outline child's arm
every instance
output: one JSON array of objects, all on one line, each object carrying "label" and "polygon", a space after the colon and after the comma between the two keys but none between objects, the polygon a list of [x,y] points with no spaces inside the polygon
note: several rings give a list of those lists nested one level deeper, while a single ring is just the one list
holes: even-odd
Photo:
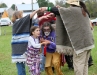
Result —
[{"label": "child's arm", "polygon": [[31,37],[29,37],[28,44],[29,44],[35,48],[41,48],[41,43],[37,43],[39,44],[35,43],[35,40]]},{"label": "child's arm", "polygon": [[41,45],[47,44],[47,42],[38,43],[38,45],[32,37],[29,37],[28,43],[35,48],[41,48]]},{"label": "child's arm", "polygon": [[42,9],[39,9],[34,11],[30,14],[30,19],[39,11]]},{"label": "child's arm", "polygon": [[[33,16],[34,18],[34,16],[37,12],[41,11],[41,7],[40,9],[33,11],[30,15],[30,20]],[[47,17],[43,16],[39,18],[39,21],[43,19],[48,18],[48,15]]]}]

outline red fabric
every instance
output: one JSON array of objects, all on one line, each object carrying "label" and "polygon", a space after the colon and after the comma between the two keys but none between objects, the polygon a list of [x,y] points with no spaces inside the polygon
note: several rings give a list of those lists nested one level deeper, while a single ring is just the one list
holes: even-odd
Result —
[{"label": "red fabric", "polygon": [[46,46],[44,46],[44,56],[46,56]]},{"label": "red fabric", "polygon": [[[49,22],[53,20],[55,21],[56,19],[56,17],[49,17],[51,18],[41,20],[39,23],[39,27],[40,26],[45,22]],[[46,12],[48,13],[44,14],[45,17],[47,15],[50,14],[50,12]]]},{"label": "red fabric", "polygon": [[61,54],[61,66],[65,66],[64,65],[66,61],[65,60],[64,54]]}]

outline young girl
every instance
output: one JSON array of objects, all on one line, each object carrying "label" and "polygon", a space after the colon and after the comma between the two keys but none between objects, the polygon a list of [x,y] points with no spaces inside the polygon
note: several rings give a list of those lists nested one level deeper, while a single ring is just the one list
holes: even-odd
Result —
[{"label": "young girl", "polygon": [[29,67],[29,71],[31,74],[32,75],[40,75],[40,67],[39,69],[40,65],[40,51],[41,45],[43,45],[47,43],[45,42],[39,43],[40,30],[39,27],[36,26],[32,26],[30,32],[31,36],[29,38],[28,43],[27,54],[27,58],[26,62]]}]

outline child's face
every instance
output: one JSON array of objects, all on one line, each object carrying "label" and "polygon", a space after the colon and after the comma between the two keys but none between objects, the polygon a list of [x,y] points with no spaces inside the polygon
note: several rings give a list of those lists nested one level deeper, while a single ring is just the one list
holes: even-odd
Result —
[{"label": "child's face", "polygon": [[34,32],[31,33],[36,37],[39,37],[40,35],[40,29],[38,27],[37,30],[36,28]]}]

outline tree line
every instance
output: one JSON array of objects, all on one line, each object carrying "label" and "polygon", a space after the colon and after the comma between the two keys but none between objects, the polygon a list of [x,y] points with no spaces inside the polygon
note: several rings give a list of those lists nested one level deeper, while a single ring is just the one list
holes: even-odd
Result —
[{"label": "tree line", "polygon": [[[83,0],[85,3],[89,12],[91,17],[97,17],[97,9],[96,8],[97,4],[97,0]],[[39,7],[45,7],[50,6],[50,7],[54,6],[54,5],[51,1],[50,3],[49,0],[36,0],[39,5]],[[55,0],[55,5],[60,5],[60,6],[64,7],[68,7],[69,5],[65,3],[65,0]],[[3,8],[8,6],[4,3],[0,3],[0,8]],[[12,4],[11,8],[14,10],[15,10],[15,4]],[[24,2],[21,4],[26,4]]]},{"label": "tree line", "polygon": [[[90,17],[94,17],[95,18],[96,17],[97,19],[97,0],[83,0],[85,3],[88,10],[90,14]],[[56,5],[59,5],[64,7],[68,7],[69,5],[65,3],[65,0],[56,0]]]}]

